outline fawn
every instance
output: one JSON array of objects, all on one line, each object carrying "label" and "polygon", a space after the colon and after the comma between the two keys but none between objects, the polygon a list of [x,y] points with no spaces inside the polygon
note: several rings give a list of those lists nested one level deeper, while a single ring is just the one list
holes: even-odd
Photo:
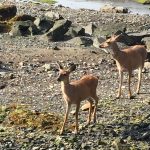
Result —
[{"label": "fawn", "polygon": [[131,95],[130,84],[131,81],[130,81],[132,73],[132,71],[138,68],[139,69],[138,76],[138,83],[136,93],[139,94],[140,86],[141,84],[142,70],[144,66],[144,62],[146,58],[147,54],[146,48],[142,45],[138,45],[132,46],[128,48],[121,50],[119,48],[116,42],[120,36],[120,35],[115,36],[114,34],[111,38],[107,39],[105,42],[101,43],[99,47],[101,48],[105,48],[110,47],[112,50],[112,55],[114,59],[116,62],[117,68],[119,72],[119,76],[120,80],[119,87],[118,91],[117,98],[120,98],[121,94],[121,90],[123,77],[123,71],[127,71],[129,76],[128,77],[128,81],[129,91],[128,96],[130,99],[133,98],[132,93]]},{"label": "fawn", "polygon": [[79,132],[78,131],[78,114],[80,106],[80,102],[83,100],[87,99],[89,102],[90,103],[88,121],[87,119],[87,124],[89,124],[91,120],[91,118],[93,99],[95,102],[95,104],[93,114],[93,121],[96,122],[96,113],[97,109],[98,99],[96,92],[96,90],[98,83],[98,78],[93,76],[94,75],[85,75],[79,80],[78,80],[71,82],[69,81],[69,77],[70,73],[76,69],[76,65],[74,64],[71,65],[69,69],[65,69],[58,63],[57,62],[59,69],[59,75],[57,79],[57,81],[59,81],[61,82],[61,86],[62,94],[66,104],[66,113],[64,119],[63,126],[62,126],[60,134],[62,134],[64,130],[65,124],[67,120],[68,116],[71,106],[71,104],[76,104],[76,110],[75,117],[76,121],[75,128],[75,133]]}]

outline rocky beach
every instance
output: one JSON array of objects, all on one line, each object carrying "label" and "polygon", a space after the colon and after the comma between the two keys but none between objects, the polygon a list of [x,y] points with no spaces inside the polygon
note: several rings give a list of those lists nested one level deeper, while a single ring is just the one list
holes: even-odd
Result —
[{"label": "rocky beach", "polygon": [[[27,3],[18,3],[9,5],[3,4],[0,9],[0,76],[0,149],[5,150],[77,150],[81,149],[98,150],[150,150],[150,16],[146,14],[142,15],[138,14],[131,14],[127,12],[122,8],[118,11],[110,6],[108,11],[83,9],[73,9],[59,5],[58,6],[47,4],[29,2]],[[58,134],[62,125],[65,111],[65,104],[61,92],[60,84],[57,80],[58,74],[57,60],[66,67],[71,63],[75,63],[77,68],[70,76],[70,80],[75,80],[79,79],[86,73],[95,75],[99,77],[99,82],[97,90],[99,100],[97,114],[97,123],[92,123],[88,126],[86,126],[88,111],[79,110],[79,125],[80,131],[76,136],[72,131],[74,127],[75,119],[73,106],[69,116],[65,132],[62,136]],[[123,34],[118,43],[120,48],[128,47],[137,44],[141,44],[147,47],[148,54],[142,74],[142,82],[139,96],[135,94],[138,78],[138,70],[133,71],[131,89],[136,98],[132,99],[127,98],[128,89],[127,74],[125,72],[122,89],[123,93],[120,99],[116,99],[116,95],[119,84],[119,79],[116,65],[111,55],[111,49],[100,49],[98,45],[113,34]],[[87,102],[83,101],[81,107]]]}]

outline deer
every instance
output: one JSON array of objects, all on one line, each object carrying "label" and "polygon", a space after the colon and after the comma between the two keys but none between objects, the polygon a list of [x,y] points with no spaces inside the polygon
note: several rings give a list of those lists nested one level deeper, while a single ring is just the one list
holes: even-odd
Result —
[{"label": "deer", "polygon": [[119,84],[118,93],[116,99],[120,98],[121,94],[122,83],[123,79],[123,72],[128,72],[128,98],[133,99],[134,97],[131,93],[130,85],[131,81],[132,71],[136,69],[139,69],[138,74],[138,82],[137,86],[136,93],[139,94],[141,84],[142,72],[142,68],[143,70],[145,60],[147,56],[147,51],[144,45],[137,45],[131,46],[127,48],[120,50],[120,49],[117,44],[117,42],[121,34],[119,35],[113,35],[108,39],[99,45],[100,48],[105,48],[110,47],[112,50],[112,56],[116,63],[119,74],[120,81]]},{"label": "deer", "polygon": [[[96,114],[98,102],[98,97],[96,93],[96,91],[98,83],[98,77],[96,77],[90,74],[89,75],[87,74],[83,76],[82,77],[81,79],[70,82],[69,77],[71,72],[72,72],[76,69],[76,65],[74,64],[71,65],[68,69],[64,69],[64,68],[61,64],[57,62],[57,63],[59,70],[59,74],[57,80],[57,81],[61,82],[61,87],[62,95],[65,101],[66,107],[66,112],[64,117],[64,121],[61,129],[60,134],[63,134],[64,129],[66,122],[68,118],[69,112],[71,108],[71,105],[74,104],[76,105],[75,120],[75,126],[74,133],[77,134],[78,132],[78,114],[80,106],[81,101],[85,100],[87,99],[90,105],[89,109],[89,113],[87,123],[87,125],[90,124],[91,120],[91,114],[93,118],[92,117],[94,124],[96,121]],[[94,100],[95,102],[93,113],[92,112],[92,106]]]}]

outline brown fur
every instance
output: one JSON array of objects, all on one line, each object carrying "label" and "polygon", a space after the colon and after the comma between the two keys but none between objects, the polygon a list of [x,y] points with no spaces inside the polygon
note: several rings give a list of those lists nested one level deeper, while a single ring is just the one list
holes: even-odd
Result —
[{"label": "brown fur", "polygon": [[112,36],[112,37],[101,44],[100,47],[101,48],[111,47],[111,48],[113,52],[112,56],[116,62],[117,67],[119,72],[120,80],[119,90],[118,93],[117,98],[120,98],[121,94],[121,90],[123,75],[123,71],[127,71],[129,74],[128,82],[129,84],[129,97],[132,98],[130,87],[130,80],[133,69],[134,70],[139,68],[139,76],[138,74],[139,81],[138,79],[137,93],[139,93],[139,91],[141,83],[142,69],[144,66],[144,62],[146,58],[147,54],[147,52],[144,46],[142,45],[138,45],[132,46],[128,48],[121,50],[118,47],[117,43],[116,43],[119,36]]},{"label": "brown fur", "polygon": [[[95,123],[96,121],[96,112],[98,100],[97,93],[96,95],[96,90],[98,83],[98,78],[93,76],[94,75],[86,75],[84,76],[79,80],[71,82],[69,81],[69,77],[70,73],[76,68],[74,66],[71,67],[68,70],[64,70],[63,67],[59,65],[59,74],[58,81],[62,82],[61,83],[61,88],[64,100],[65,100],[67,108],[66,109],[66,113],[63,125],[61,131],[62,134],[64,129],[64,128],[71,106],[71,104],[76,104],[76,120],[75,133],[79,132],[78,131],[78,113],[80,105],[80,102],[88,98],[91,98],[95,100],[95,106],[93,114],[94,120]],[[87,100],[90,102],[89,115],[87,123],[88,121],[88,125],[89,124],[91,120],[92,104],[92,100],[90,99]],[[73,67],[75,68],[73,69],[72,69]]]}]

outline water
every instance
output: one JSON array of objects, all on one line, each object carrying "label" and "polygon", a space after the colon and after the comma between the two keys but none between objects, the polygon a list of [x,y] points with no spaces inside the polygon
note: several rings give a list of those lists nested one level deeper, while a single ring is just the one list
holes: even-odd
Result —
[{"label": "water", "polygon": [[126,0],[115,2],[113,2],[109,0],[57,0],[57,4],[56,5],[62,4],[61,5],[75,9],[85,8],[87,9],[100,10],[100,8],[107,4],[112,4],[114,6],[120,6],[127,7],[129,9],[130,13],[135,14],[141,14],[139,15],[145,14],[149,14],[150,16],[150,5],[145,5],[141,4],[131,1]]}]

